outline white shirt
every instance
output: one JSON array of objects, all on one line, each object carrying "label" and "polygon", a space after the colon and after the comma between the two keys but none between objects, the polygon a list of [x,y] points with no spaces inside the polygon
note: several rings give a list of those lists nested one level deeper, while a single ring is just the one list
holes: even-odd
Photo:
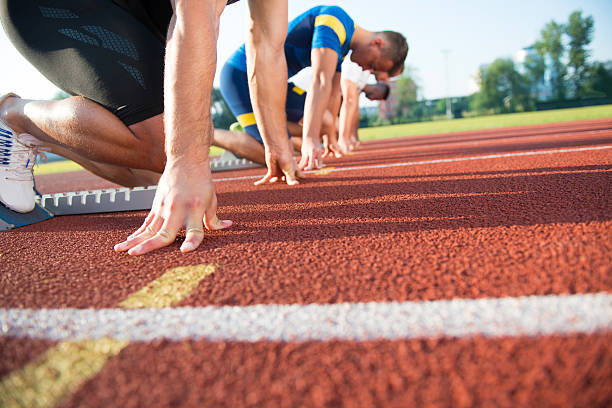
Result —
[{"label": "white shirt", "polygon": [[303,69],[293,76],[294,77],[289,78],[289,82],[291,82],[299,88],[305,91],[308,91],[312,80],[312,67],[309,66]]},{"label": "white shirt", "polygon": [[[350,81],[356,84],[359,92],[361,92],[367,83],[371,73],[367,70],[363,70],[359,64],[350,61],[350,52],[341,63],[341,72],[342,78]],[[308,91],[312,80],[312,67],[306,67],[289,79],[289,81],[294,83],[299,88],[305,91]]]},{"label": "white shirt", "polygon": [[342,63],[341,67],[342,77],[343,80],[348,80],[356,84],[359,92],[361,92],[367,83],[371,73],[369,70],[363,70],[361,66],[354,62],[350,61],[350,54],[348,54]]}]

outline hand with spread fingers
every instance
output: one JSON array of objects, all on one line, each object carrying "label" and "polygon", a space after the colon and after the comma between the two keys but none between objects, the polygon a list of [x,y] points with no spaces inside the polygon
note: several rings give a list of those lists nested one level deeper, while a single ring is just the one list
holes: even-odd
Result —
[{"label": "hand with spread fingers", "polygon": [[299,163],[299,168],[302,170],[313,170],[321,168],[323,165],[322,156],[324,151],[320,142],[311,140],[310,138],[304,137],[302,144],[302,154],[301,159]]},{"label": "hand with spread fingers", "polygon": [[263,178],[255,182],[254,185],[262,185],[268,183],[275,183],[279,181],[286,181],[287,184],[291,186],[299,184],[299,179],[304,178],[303,174],[298,167],[296,162],[290,151],[288,150],[278,155],[270,153],[266,147],[266,157],[267,173]]},{"label": "hand with spread fingers", "polygon": [[340,150],[343,154],[347,154],[351,152],[355,149],[355,145],[353,144],[352,140],[348,140],[344,138],[340,138],[338,142],[338,146]]},{"label": "hand with spread fingers", "polygon": [[328,136],[323,136],[323,142],[324,152],[322,156],[324,158],[330,157],[331,158],[341,158],[344,153],[339,144],[338,141],[333,138]]},{"label": "hand with spread fingers", "polygon": [[182,165],[167,163],[166,167],[159,182],[152,208],[141,227],[123,242],[114,246],[116,252],[126,251],[131,255],[141,255],[172,244],[180,230],[185,226],[186,232],[186,237],[180,249],[183,253],[195,250],[202,243],[204,236],[204,226],[209,230],[218,230],[231,226],[232,222],[228,220],[219,220],[216,214],[217,208],[217,200],[208,163],[202,164],[191,163]]}]

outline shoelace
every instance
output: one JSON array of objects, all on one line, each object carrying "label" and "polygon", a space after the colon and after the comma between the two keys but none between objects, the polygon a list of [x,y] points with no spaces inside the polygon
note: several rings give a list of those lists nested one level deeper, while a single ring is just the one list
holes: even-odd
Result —
[{"label": "shoelace", "polygon": [[[39,156],[46,161],[49,160],[41,147],[32,143],[29,144],[25,141],[19,140],[23,135],[19,135],[15,140],[15,142],[10,150],[10,159],[5,153],[5,160],[8,159],[5,163],[3,159],[3,165],[7,166],[6,170],[9,174],[4,177],[8,180],[19,181],[29,181],[33,179],[33,169]],[[25,166],[17,165],[18,163],[22,163],[25,162]],[[4,149],[4,152],[9,152],[9,149]]]}]

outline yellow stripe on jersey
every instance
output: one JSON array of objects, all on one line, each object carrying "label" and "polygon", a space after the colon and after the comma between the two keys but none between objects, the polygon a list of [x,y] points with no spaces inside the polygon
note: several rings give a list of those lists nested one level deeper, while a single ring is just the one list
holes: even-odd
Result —
[{"label": "yellow stripe on jersey", "polygon": [[294,86],[292,89],[292,91],[299,95],[301,95],[305,93],[306,91],[302,89],[297,86]]},{"label": "yellow stripe on jersey", "polygon": [[244,128],[256,124],[256,120],[253,112],[249,113],[246,113],[238,116],[237,119],[240,125]]},{"label": "yellow stripe on jersey", "polygon": [[315,27],[320,25],[324,25],[330,27],[337,35],[342,46],[346,39],[346,30],[344,26],[337,17],[330,15],[318,15],[315,20]]}]

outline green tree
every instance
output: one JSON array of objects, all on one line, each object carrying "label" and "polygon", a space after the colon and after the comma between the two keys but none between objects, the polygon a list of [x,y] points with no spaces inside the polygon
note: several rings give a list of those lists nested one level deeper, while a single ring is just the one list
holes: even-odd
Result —
[{"label": "green tree", "polygon": [[394,92],[396,96],[397,104],[395,108],[394,117],[391,119],[393,123],[397,123],[409,121],[414,118],[414,109],[417,104],[418,87],[416,71],[413,67],[406,66],[401,76],[396,79],[396,86]]},{"label": "green tree", "polygon": [[466,96],[458,97],[452,99],[453,117],[457,119],[464,117],[464,113],[469,112],[470,108],[470,98]]},{"label": "green tree", "polygon": [[447,105],[446,98],[440,98],[435,105],[434,112],[435,115],[445,115],[446,113],[446,109]]},{"label": "green tree", "polygon": [[583,17],[581,11],[575,11],[570,15],[569,20],[565,27],[565,32],[569,38],[569,59],[568,66],[571,70],[570,82],[575,97],[581,97],[585,96],[585,83],[589,70],[588,62],[589,52],[586,48],[592,41],[594,25],[594,21],[592,16]]},{"label": "green tree", "polygon": [[557,23],[553,20],[544,27],[541,32],[541,38],[536,42],[535,47],[539,55],[544,59],[548,57],[550,61],[550,79],[553,92],[553,99],[560,100],[566,99],[567,93],[565,79],[567,72],[567,68],[562,59],[565,53],[565,48],[562,41],[562,36],[565,31],[565,25]]},{"label": "green tree", "polygon": [[[485,114],[487,110],[483,95],[484,93],[482,89],[478,91],[469,96],[469,105],[470,111],[475,112],[479,115]],[[477,76],[477,80],[480,85],[481,82],[482,72],[483,68],[481,67]]]},{"label": "green tree", "polygon": [[605,63],[597,62],[590,66],[587,73],[587,77],[584,84],[584,92],[586,97],[612,97],[612,60]]},{"label": "green tree", "polygon": [[518,110],[527,110],[529,103],[529,93],[527,83],[524,77],[518,72],[512,59],[506,58],[498,58],[490,65],[481,67],[479,75],[480,90],[478,99],[477,97],[478,111],[484,111],[491,110],[496,113],[502,113],[515,112]]},{"label": "green tree", "polygon": [[537,99],[540,91],[540,85],[545,81],[546,67],[545,59],[539,53],[529,53],[525,58],[523,65],[525,69],[525,77],[530,89],[530,95],[532,99]]},{"label": "green tree", "polygon": [[222,96],[220,89],[216,88],[213,88],[212,97],[212,102],[211,111],[213,123],[215,128],[224,129],[228,129],[231,124],[237,121],[226,102]]},{"label": "green tree", "polygon": [[367,112],[363,111],[365,112],[360,112],[359,121],[359,128],[364,128],[369,127],[370,121],[370,116]]}]

